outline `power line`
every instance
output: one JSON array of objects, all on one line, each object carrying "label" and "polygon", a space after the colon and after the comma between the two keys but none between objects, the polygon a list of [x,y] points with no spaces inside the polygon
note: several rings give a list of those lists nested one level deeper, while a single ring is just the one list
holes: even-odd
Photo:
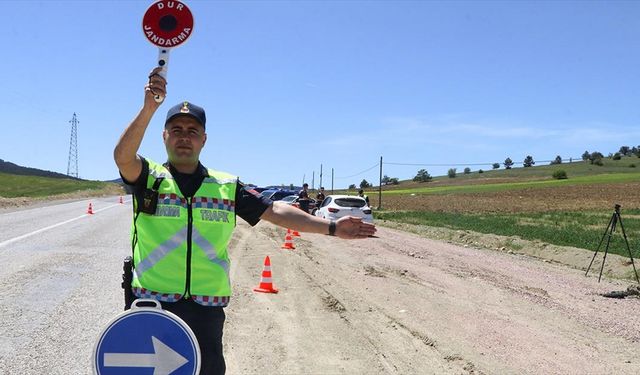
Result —
[{"label": "power line", "polygon": [[[410,166],[418,166],[441,167],[466,166],[475,166],[492,165],[497,163],[496,162],[480,163],[454,163],[444,164],[422,163],[407,163],[387,162],[382,163],[385,165]],[[555,160],[545,160],[533,161],[536,163],[548,163],[556,161]],[[581,161],[581,158],[570,158],[568,159],[560,159],[563,161]],[[517,162],[513,161],[513,164],[524,164],[524,162]],[[497,164],[504,164],[498,162]]]},{"label": "power line", "polygon": [[472,166],[491,165],[495,163],[491,162],[493,163],[478,163],[458,164],[454,163],[450,164],[443,164],[421,163],[399,163],[389,162],[385,162],[382,164],[389,165],[410,166],[430,166],[437,167],[458,166]]},{"label": "power line", "polygon": [[[495,164],[500,164],[501,168],[504,164],[504,162],[490,162],[480,163],[476,162],[472,163],[413,163],[391,162],[382,162],[383,166],[387,165],[394,166],[407,166],[430,167],[451,167],[488,166],[492,166]],[[381,165],[377,163],[372,166],[362,171],[348,176],[334,177],[334,179],[346,179],[355,177],[366,173]],[[560,160],[563,162],[583,161],[581,157],[564,158]],[[556,158],[552,160],[542,160],[534,161],[534,164],[539,164],[556,162]],[[513,161],[513,165],[524,165],[524,161],[520,162]]]},{"label": "power line", "polygon": [[365,173],[379,166],[379,163],[377,163],[371,167],[366,169],[366,170],[360,172],[353,175],[342,177],[334,177],[337,179],[345,179],[354,177]]}]

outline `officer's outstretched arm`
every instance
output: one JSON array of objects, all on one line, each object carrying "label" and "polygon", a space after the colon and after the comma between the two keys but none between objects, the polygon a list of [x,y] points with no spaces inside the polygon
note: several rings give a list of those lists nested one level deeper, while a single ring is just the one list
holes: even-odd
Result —
[{"label": "officer's outstretched arm", "polygon": [[159,66],[151,71],[148,82],[145,86],[145,94],[143,107],[134,119],[125,130],[121,136],[114,150],[114,159],[123,177],[129,182],[135,182],[138,178],[142,170],[142,163],[137,153],[145,133],[147,127],[151,119],[161,103],[156,103],[153,96],[158,95],[162,97],[166,97],[166,82],[164,78],[157,73],[162,69]]},{"label": "officer's outstretched arm", "polygon": [[[261,218],[279,226],[303,232],[309,232],[323,234],[329,234],[330,221],[322,218],[310,215],[299,209],[283,203],[275,202],[262,214]],[[376,229],[374,224],[363,222],[360,218],[352,217],[344,217],[336,220],[336,226],[335,235],[341,238],[348,239],[357,239],[366,238],[375,234]]]}]

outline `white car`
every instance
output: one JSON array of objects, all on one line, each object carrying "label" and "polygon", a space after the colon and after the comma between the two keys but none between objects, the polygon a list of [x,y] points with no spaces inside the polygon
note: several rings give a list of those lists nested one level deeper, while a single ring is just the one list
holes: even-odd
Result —
[{"label": "white car", "polygon": [[297,201],[298,197],[297,195],[290,195],[281,199],[280,202],[282,202],[291,205],[295,202]]},{"label": "white car", "polygon": [[365,222],[373,223],[373,218],[371,208],[366,203],[365,199],[358,196],[342,195],[329,195],[324,200],[315,213],[315,215],[326,219],[335,220],[345,216],[361,217]]}]

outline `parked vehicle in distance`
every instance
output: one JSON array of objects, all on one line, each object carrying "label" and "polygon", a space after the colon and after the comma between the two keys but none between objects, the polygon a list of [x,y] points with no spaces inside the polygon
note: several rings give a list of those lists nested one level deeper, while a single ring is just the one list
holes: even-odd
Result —
[{"label": "parked vehicle in distance", "polygon": [[[309,211],[307,212],[313,215],[314,215],[316,211],[316,206],[317,202],[314,199],[310,198],[309,199],[308,209]],[[292,203],[292,205],[298,208],[300,208],[300,205],[298,201],[298,197],[296,195],[296,197]]]},{"label": "parked vehicle in distance", "polygon": [[335,220],[345,216],[361,217],[365,222],[373,223],[373,218],[371,208],[366,203],[365,199],[359,196],[341,195],[329,195],[324,200],[316,211],[315,215],[326,219]]},{"label": "parked vehicle in distance", "polygon": [[280,202],[282,202],[291,205],[296,201],[297,201],[298,197],[297,195],[290,195],[281,199]]},{"label": "parked vehicle in distance", "polygon": [[251,185],[246,185],[244,186],[245,190],[249,191],[253,191],[259,194],[265,190],[266,190],[266,188],[258,187]]},{"label": "parked vehicle in distance", "polygon": [[260,193],[263,197],[267,197],[273,201],[278,201],[285,197],[292,195],[297,195],[296,192],[288,190],[276,189],[267,189],[269,190],[265,190],[261,193]]},{"label": "parked vehicle in distance", "polygon": [[[298,195],[291,195],[283,198],[279,201],[290,205],[291,205],[295,207],[300,208],[298,201],[299,198]],[[314,213],[315,215],[316,205],[316,201],[310,197],[309,202],[309,213],[313,215]]]}]

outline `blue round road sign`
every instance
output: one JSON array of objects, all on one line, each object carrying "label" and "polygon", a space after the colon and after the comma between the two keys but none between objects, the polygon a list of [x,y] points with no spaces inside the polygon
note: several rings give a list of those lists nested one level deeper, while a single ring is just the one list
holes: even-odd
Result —
[{"label": "blue round road sign", "polygon": [[186,323],[173,314],[158,308],[137,307],[133,306],[131,310],[126,311],[112,320],[101,334],[95,347],[93,365],[95,374],[102,375],[197,375],[200,368],[200,356],[199,347],[195,336]]}]

